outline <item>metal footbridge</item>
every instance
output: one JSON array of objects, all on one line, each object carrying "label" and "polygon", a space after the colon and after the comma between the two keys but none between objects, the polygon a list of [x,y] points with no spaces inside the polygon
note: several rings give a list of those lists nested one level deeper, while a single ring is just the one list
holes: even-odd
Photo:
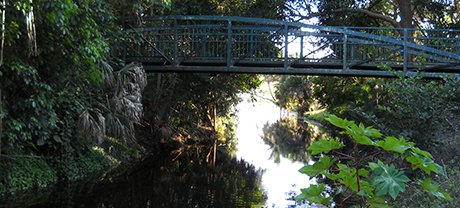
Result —
[{"label": "metal footbridge", "polygon": [[137,61],[142,63],[147,72],[202,72],[280,74],[327,75],[334,76],[359,76],[388,77],[395,76],[395,73],[410,76],[420,72],[424,77],[438,77],[445,73],[460,76],[460,30],[435,30],[353,27],[329,27],[267,19],[236,17],[210,16],[160,16],[140,19],[126,19],[121,21],[125,30],[135,34],[132,39],[126,39],[124,43],[116,46],[115,55],[122,58],[125,63]]}]

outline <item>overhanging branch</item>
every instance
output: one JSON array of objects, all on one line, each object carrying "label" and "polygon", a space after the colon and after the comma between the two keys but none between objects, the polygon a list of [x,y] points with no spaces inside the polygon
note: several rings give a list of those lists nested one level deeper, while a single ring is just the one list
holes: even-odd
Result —
[{"label": "overhanging branch", "polygon": [[[364,14],[373,18],[380,19],[387,22],[391,24],[392,26],[397,27],[399,26],[399,23],[395,20],[390,17],[380,14],[375,13],[365,9],[357,8],[340,8],[342,9],[338,9],[331,11],[329,11],[328,14],[333,13],[353,12],[358,12]],[[312,14],[305,16],[301,16],[301,19],[311,19],[311,18],[327,14],[325,13],[312,13]]]}]

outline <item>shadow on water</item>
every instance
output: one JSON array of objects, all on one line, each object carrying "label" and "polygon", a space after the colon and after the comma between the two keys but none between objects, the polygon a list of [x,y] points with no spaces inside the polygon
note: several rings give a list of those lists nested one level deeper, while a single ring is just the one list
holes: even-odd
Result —
[{"label": "shadow on water", "polygon": [[[215,166],[210,162],[206,162],[208,152],[204,148],[185,146],[171,154],[146,157],[143,161],[129,167],[127,171],[112,173],[97,182],[92,181],[86,182],[60,183],[52,187],[53,191],[36,202],[29,202],[28,207],[207,207],[225,208],[242,207],[254,207],[265,202],[266,195],[261,187],[261,179],[263,171],[242,160],[238,160],[222,152],[218,152]],[[29,198],[37,194],[35,191]],[[15,206],[12,202],[8,207]]]}]

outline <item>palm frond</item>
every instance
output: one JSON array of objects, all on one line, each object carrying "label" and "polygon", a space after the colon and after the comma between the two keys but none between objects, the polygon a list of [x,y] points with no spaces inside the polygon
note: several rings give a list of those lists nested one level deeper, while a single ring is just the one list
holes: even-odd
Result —
[{"label": "palm frond", "polygon": [[130,121],[130,120],[123,116],[119,114],[114,113],[110,113],[106,115],[106,127],[107,125],[106,131],[107,135],[113,137],[123,139],[126,143],[128,140],[133,142],[136,143],[136,141],[134,135],[134,127],[133,122]]},{"label": "palm frond", "polygon": [[106,127],[105,118],[102,114],[99,109],[84,108],[82,112],[79,117],[79,122],[81,125],[83,132],[83,134],[89,138],[93,138],[97,139],[99,145],[100,144],[102,143],[105,137]]},{"label": "palm frond", "polygon": [[99,61],[99,63],[98,64],[101,69],[101,86],[106,89],[113,89],[115,81],[114,72],[113,74],[113,69],[107,62],[103,61]]},{"label": "palm frond", "polygon": [[111,108],[115,110],[115,112],[119,114],[124,116],[130,120],[134,121],[139,122],[143,116],[143,107],[139,99],[139,97],[127,95],[127,96],[118,97],[114,97],[111,101]]}]

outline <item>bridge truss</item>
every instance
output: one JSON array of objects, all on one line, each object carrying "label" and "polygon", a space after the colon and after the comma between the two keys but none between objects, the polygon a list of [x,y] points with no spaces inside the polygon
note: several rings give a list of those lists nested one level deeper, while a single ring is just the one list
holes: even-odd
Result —
[{"label": "bridge truss", "polygon": [[126,62],[140,61],[148,72],[206,72],[294,74],[343,76],[361,76],[392,77],[397,73],[408,76],[420,73],[425,77],[438,77],[442,74],[449,73],[460,77],[460,30],[430,30],[387,28],[341,27],[328,27],[292,22],[254,18],[211,16],[159,16],[133,20],[123,20],[123,26],[125,30],[135,33],[139,38],[127,40],[116,48],[115,53]]}]

